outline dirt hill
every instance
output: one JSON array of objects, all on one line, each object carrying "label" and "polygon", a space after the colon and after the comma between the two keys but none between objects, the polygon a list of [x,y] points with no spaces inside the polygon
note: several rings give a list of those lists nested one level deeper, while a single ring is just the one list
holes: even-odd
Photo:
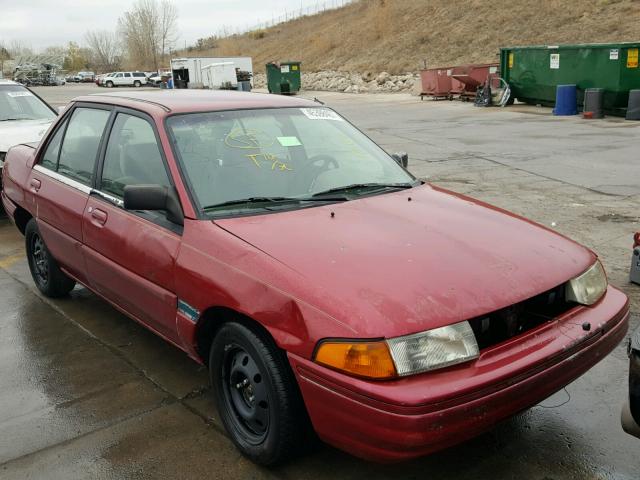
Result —
[{"label": "dirt hill", "polygon": [[496,62],[499,47],[513,45],[640,41],[640,0],[361,0],[343,8],[297,19],[268,29],[216,41],[216,48],[184,52],[190,56],[252,55],[256,67],[272,60],[302,60],[306,71],[334,70],[403,73],[421,68],[425,60],[429,66],[442,66],[473,62]]}]

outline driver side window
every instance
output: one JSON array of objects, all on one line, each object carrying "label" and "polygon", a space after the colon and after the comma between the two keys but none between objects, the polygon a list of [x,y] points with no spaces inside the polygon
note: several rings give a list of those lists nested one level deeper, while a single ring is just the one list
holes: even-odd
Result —
[{"label": "driver side window", "polygon": [[144,119],[129,114],[119,113],[114,123],[110,136],[105,156],[100,190],[121,199],[124,195],[124,187],[128,185],[137,185],[150,184],[167,186],[171,185],[152,126]]}]

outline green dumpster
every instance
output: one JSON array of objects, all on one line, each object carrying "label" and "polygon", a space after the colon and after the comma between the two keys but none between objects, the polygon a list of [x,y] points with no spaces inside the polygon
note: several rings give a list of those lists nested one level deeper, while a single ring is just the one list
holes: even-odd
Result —
[{"label": "green dumpster", "polygon": [[290,62],[270,63],[266,65],[267,83],[269,92],[274,94],[291,95],[295,95],[301,88],[301,62],[291,61]]},{"label": "green dumpster", "polygon": [[638,65],[638,55],[640,43],[616,43],[614,44],[597,44],[511,47],[501,48],[501,75],[510,85],[512,97],[527,103],[554,106],[557,85],[576,84],[578,91],[578,105],[583,105],[584,91],[588,88],[604,88],[603,108],[607,114],[624,116],[627,108],[629,90],[640,88],[640,69]]}]

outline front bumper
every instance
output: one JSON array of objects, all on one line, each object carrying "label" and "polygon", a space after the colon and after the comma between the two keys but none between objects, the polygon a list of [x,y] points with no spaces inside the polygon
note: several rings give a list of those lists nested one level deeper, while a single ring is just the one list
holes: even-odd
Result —
[{"label": "front bumper", "polygon": [[629,388],[628,399],[622,411],[622,418],[621,418],[623,429],[630,434],[640,438],[640,330],[639,328],[629,340],[629,357],[630,361],[629,372]]},{"label": "front bumper", "polygon": [[[478,359],[471,363],[387,382],[373,382],[352,378],[322,367],[308,360],[289,354],[289,359],[298,381],[310,417],[317,433],[324,441],[362,458],[384,462],[398,461],[424,455],[459,443],[486,431],[498,422],[538,403],[579,377],[614,349],[625,336],[628,328],[629,307],[626,295],[610,286],[603,299],[593,307],[579,307],[551,322],[501,344],[484,350]],[[583,330],[582,325],[588,321],[592,326],[590,331]]]}]

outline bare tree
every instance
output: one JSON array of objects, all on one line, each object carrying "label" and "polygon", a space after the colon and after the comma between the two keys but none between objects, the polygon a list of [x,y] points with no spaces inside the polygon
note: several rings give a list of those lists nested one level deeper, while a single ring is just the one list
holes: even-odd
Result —
[{"label": "bare tree", "polygon": [[4,62],[10,60],[11,56],[4,44],[0,43],[0,78],[4,78]]},{"label": "bare tree", "polygon": [[152,65],[157,71],[160,56],[162,60],[167,50],[176,39],[177,8],[168,0],[137,0],[132,9],[124,13],[119,20],[119,29],[125,41],[130,61],[138,66],[148,67]]},{"label": "bare tree", "polygon": [[6,47],[12,58],[32,55],[34,54],[33,50],[31,46],[19,40],[14,40]]},{"label": "bare tree", "polygon": [[100,71],[112,71],[118,69],[121,57],[121,50],[117,34],[106,30],[100,30],[96,31],[90,31],[85,34],[85,40],[92,53],[93,59],[93,63]]},{"label": "bare tree", "polygon": [[163,63],[166,62],[166,56],[167,50],[171,50],[176,41],[178,36],[177,31],[177,27],[178,11],[174,4],[167,0],[162,0],[160,6],[160,32],[161,56]]}]

